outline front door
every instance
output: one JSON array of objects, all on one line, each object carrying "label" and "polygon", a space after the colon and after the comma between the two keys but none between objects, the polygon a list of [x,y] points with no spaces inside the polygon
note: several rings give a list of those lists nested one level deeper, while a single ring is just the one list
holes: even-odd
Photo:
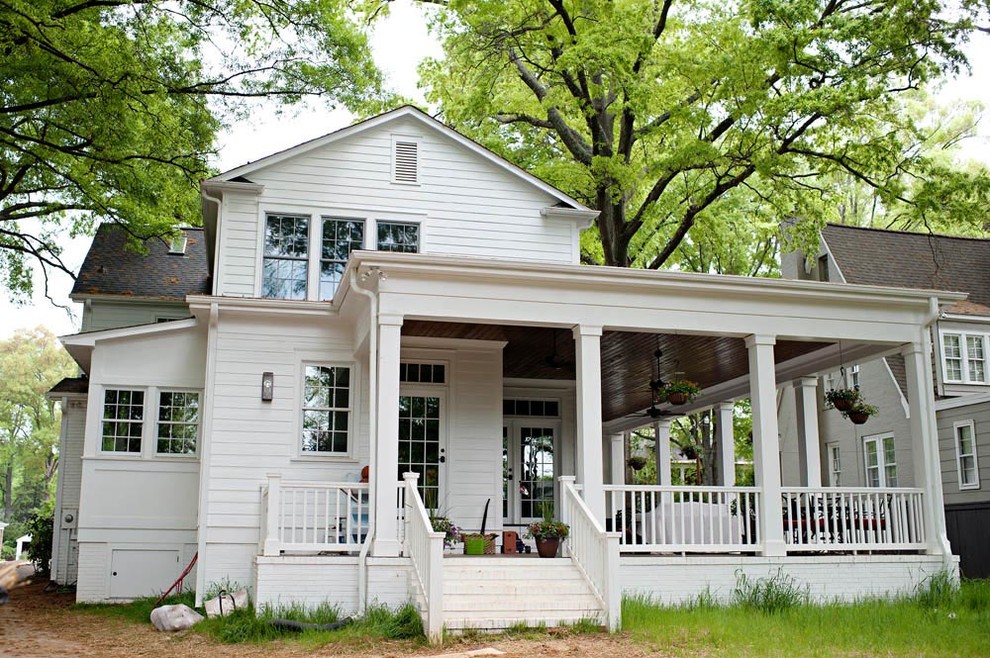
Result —
[{"label": "front door", "polygon": [[559,422],[542,419],[507,421],[503,428],[503,513],[506,525],[519,525],[543,517],[544,513],[552,514],[554,510],[554,482],[555,478],[557,439],[559,432]]},{"label": "front door", "polygon": [[446,460],[445,430],[443,420],[444,395],[440,392],[404,389],[399,397],[398,476],[400,481],[405,472],[419,473],[418,488],[426,507],[434,510],[446,508],[443,467]]}]

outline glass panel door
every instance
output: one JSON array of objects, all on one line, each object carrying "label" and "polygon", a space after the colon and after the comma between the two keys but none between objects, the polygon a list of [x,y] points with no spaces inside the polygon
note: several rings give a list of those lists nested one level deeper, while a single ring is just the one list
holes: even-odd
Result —
[{"label": "glass panel door", "polygon": [[520,507],[519,512],[520,522],[542,517],[545,513],[552,513],[554,500],[554,467],[555,431],[553,427],[541,427],[519,426],[518,458],[519,470],[518,486]]},{"label": "glass panel door", "polygon": [[443,504],[442,496],[441,465],[445,460],[441,426],[441,398],[437,395],[400,395],[399,408],[398,464],[399,468],[398,478],[402,480],[402,475],[407,472],[414,472],[420,475],[418,482],[419,493],[427,507],[431,509],[439,509]]}]

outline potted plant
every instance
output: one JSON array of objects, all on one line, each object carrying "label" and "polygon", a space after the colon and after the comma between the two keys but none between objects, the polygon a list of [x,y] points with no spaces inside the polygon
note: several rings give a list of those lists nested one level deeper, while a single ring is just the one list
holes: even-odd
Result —
[{"label": "potted plant", "polygon": [[643,456],[639,455],[632,455],[627,459],[627,463],[630,468],[635,471],[642,470],[647,464],[647,458]]},{"label": "potted plant", "polygon": [[683,405],[693,400],[700,394],[701,390],[699,385],[689,380],[683,379],[676,379],[667,383],[661,392],[661,399],[666,401],[673,405]]},{"label": "potted plant", "polygon": [[544,519],[530,523],[528,527],[527,536],[535,539],[538,553],[540,557],[551,558],[556,556],[561,541],[569,535],[569,528],[567,524],[552,518],[552,512],[544,510]]},{"label": "potted plant", "polygon": [[460,531],[452,521],[447,516],[431,516],[430,520],[432,527],[435,532],[445,532],[444,546],[449,549],[462,540]]},{"label": "potted plant", "polygon": [[855,424],[860,425],[866,423],[870,416],[878,414],[877,407],[861,400],[847,411],[842,412],[842,415],[847,418]]},{"label": "potted plant", "polygon": [[826,408],[833,408],[841,412],[846,413],[858,403],[862,403],[862,397],[858,388],[849,389],[845,388],[829,390],[825,395]]}]

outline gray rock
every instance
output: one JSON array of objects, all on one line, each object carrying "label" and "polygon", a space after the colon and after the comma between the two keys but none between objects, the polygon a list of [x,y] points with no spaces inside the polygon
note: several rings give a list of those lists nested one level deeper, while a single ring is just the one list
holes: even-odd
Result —
[{"label": "gray rock", "polygon": [[150,617],[151,622],[157,630],[172,632],[188,629],[205,618],[188,606],[183,604],[159,606],[152,611]]}]

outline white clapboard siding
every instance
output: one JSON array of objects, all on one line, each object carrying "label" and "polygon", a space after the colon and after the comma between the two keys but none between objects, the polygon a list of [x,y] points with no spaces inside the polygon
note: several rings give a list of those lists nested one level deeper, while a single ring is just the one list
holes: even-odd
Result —
[{"label": "white clapboard siding", "polygon": [[154,323],[162,319],[182,319],[190,316],[188,308],[183,302],[140,302],[133,300],[122,301],[101,299],[93,299],[83,307],[83,316],[80,330],[84,332]]},{"label": "white clapboard siding", "polygon": [[[72,400],[62,411],[65,424],[65,430],[60,439],[59,458],[59,507],[54,512],[56,544],[53,549],[53,577],[58,583],[67,584],[76,583],[78,562],[77,532],[82,473],[82,458],[85,430],[85,401]],[[71,513],[76,519],[76,526],[63,529],[63,519],[66,513]]]},{"label": "white clapboard siding", "polygon": [[[257,296],[257,268],[260,264],[261,230],[264,211],[302,212],[364,218],[423,222],[423,252],[555,263],[574,263],[577,228],[573,222],[543,219],[539,211],[556,204],[558,200],[475,153],[412,119],[398,120],[247,174],[250,181],[265,186],[261,196],[226,191],[221,230],[221,251],[217,290],[226,295]],[[392,135],[418,135],[418,184],[392,183]]]}]

